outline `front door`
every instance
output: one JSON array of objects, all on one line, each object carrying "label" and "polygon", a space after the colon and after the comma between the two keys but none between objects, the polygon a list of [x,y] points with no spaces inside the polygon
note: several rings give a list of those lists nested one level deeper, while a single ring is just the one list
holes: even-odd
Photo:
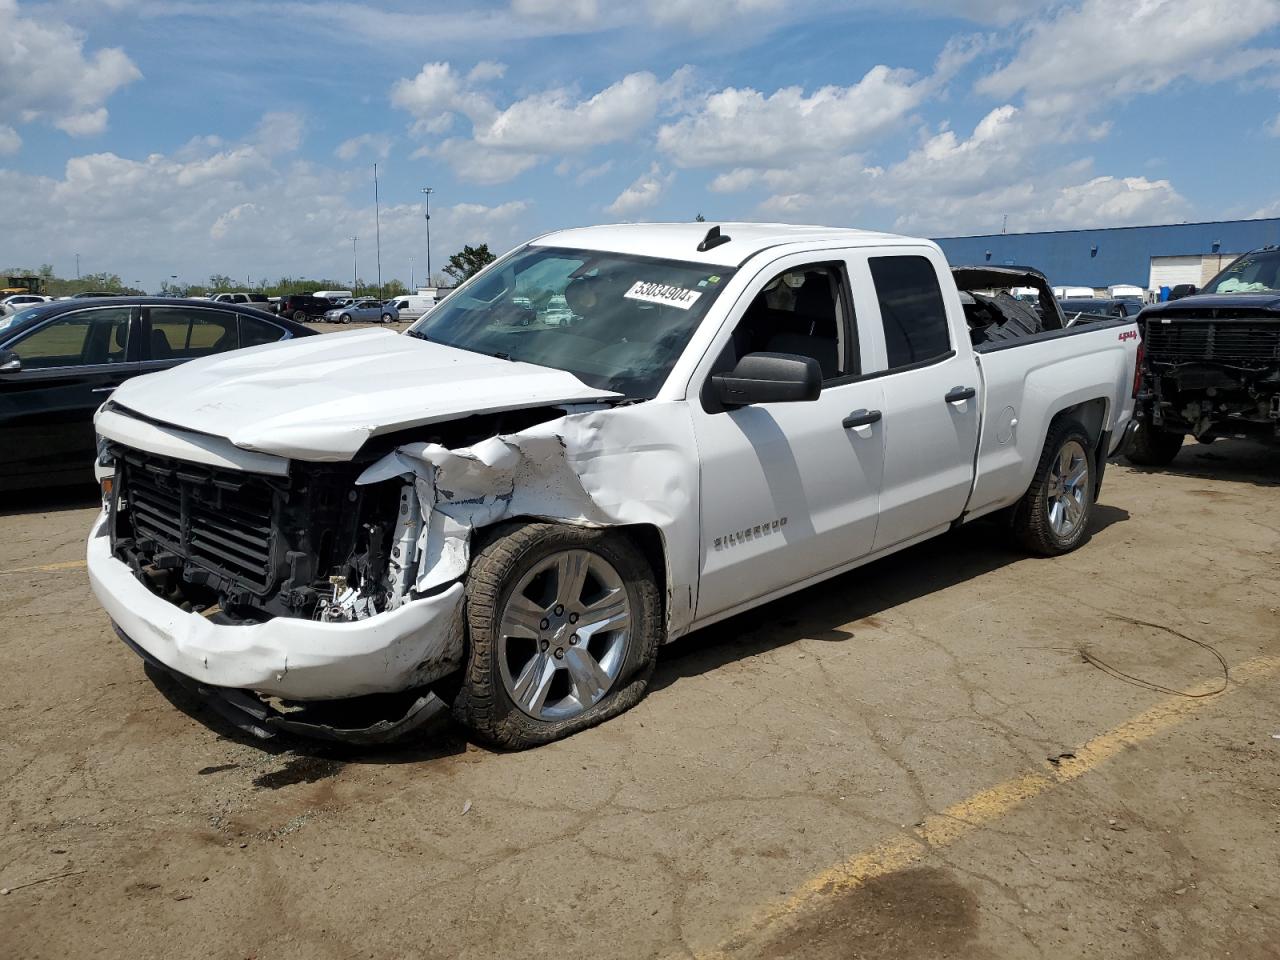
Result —
[{"label": "front door", "polygon": [[0,374],[0,486],[14,488],[81,479],[91,482],[96,449],[92,420],[94,412],[124,380],[140,371],[131,349],[135,307],[96,307],[61,315],[9,346],[22,362],[19,372]]},{"label": "front door", "polygon": [[[702,400],[691,403],[701,468],[701,564],[697,609],[698,619],[711,617],[858,559],[873,549],[884,452],[883,428],[878,419],[884,409],[882,386],[875,380],[859,381],[860,357],[854,303],[844,262],[836,255],[824,262],[782,261],[756,281],[739,302],[749,304],[735,324],[731,338],[704,381]],[[813,402],[770,403],[725,410],[715,402],[707,386],[711,374],[732,368],[740,357],[753,351],[813,356],[823,369],[822,395]]]}]

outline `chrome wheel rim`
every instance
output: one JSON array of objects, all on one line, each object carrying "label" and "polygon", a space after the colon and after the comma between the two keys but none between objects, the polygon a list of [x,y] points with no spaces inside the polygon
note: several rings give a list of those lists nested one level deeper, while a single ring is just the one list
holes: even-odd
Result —
[{"label": "chrome wheel rim", "polygon": [[1051,468],[1045,495],[1048,520],[1053,533],[1060,538],[1068,538],[1076,533],[1084,521],[1088,494],[1088,458],[1083,446],[1078,440],[1069,440],[1060,450]]},{"label": "chrome wheel rim", "polygon": [[520,579],[508,597],[501,612],[497,650],[502,680],[508,696],[524,713],[537,720],[562,720],[582,713],[601,700],[612,687],[622,669],[632,633],[632,612],[622,577],[608,560],[591,551],[578,549],[556,552],[538,563]]}]

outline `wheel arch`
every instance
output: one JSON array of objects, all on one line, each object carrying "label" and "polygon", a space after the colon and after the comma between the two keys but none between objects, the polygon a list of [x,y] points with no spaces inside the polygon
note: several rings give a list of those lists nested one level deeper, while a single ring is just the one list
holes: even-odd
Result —
[{"label": "wheel arch", "polygon": [[648,562],[658,583],[661,607],[660,616],[664,628],[663,643],[673,639],[670,612],[672,607],[671,594],[673,579],[670,564],[670,555],[663,532],[657,525],[643,523],[602,526],[594,524],[586,524],[563,518],[529,515],[508,517],[486,527],[475,529],[472,534],[471,552],[473,556],[489,544],[517,527],[530,523],[554,523],[572,526],[588,526],[615,532],[627,538]]},{"label": "wheel arch", "polygon": [[1043,443],[1047,442],[1049,434],[1057,423],[1069,420],[1079,423],[1085,429],[1094,453],[1095,474],[1092,494],[1095,500],[1100,490],[1110,442],[1110,432],[1107,428],[1109,407],[1109,400],[1105,397],[1096,397],[1091,399],[1077,402],[1066,406],[1054,413],[1047,423]]}]

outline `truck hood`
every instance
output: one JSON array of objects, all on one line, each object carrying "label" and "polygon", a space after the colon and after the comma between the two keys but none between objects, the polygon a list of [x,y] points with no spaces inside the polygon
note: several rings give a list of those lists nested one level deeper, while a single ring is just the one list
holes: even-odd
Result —
[{"label": "truck hood", "polygon": [[611,398],[619,395],[589,387],[568,372],[495,358],[382,330],[372,329],[286,341],[191,361],[172,369],[128,380],[111,397],[113,405],[163,424],[224,438],[244,449],[311,461],[349,461],[369,438],[386,432],[458,418],[466,415]]},{"label": "truck hood", "polygon": [[1220,315],[1224,319],[1250,314],[1266,314],[1273,313],[1280,317],[1280,296],[1275,293],[1234,293],[1230,294],[1194,295],[1176,300],[1147,306],[1141,311],[1144,317],[1161,316],[1172,317],[1185,316],[1197,316],[1215,318]]}]

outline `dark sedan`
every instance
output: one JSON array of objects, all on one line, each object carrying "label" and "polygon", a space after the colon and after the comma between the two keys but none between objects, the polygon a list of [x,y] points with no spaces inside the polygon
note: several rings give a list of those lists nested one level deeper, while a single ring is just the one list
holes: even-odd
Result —
[{"label": "dark sedan", "polygon": [[168,368],[191,359],[316,333],[301,324],[245,307],[192,300],[120,296],[95,300],[66,300],[38,305],[0,319],[0,491],[90,481],[96,451],[92,415],[120,383],[136,375]]}]

